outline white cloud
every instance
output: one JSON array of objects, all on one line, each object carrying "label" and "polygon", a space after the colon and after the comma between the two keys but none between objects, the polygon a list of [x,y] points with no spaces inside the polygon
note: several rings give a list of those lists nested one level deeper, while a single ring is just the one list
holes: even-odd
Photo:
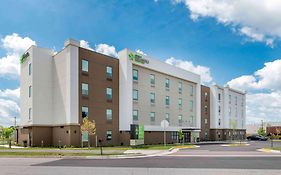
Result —
[{"label": "white cloud", "polygon": [[118,55],[114,46],[112,46],[105,44],[97,44],[99,45],[95,45],[95,51],[106,55],[114,57],[118,57]]},{"label": "white cloud", "polygon": [[244,75],[240,77],[233,79],[227,83],[230,87],[246,90],[261,90],[266,89],[274,91],[281,91],[281,59],[277,59],[277,60],[270,62],[265,63],[263,68],[258,70],[252,75]]},{"label": "white cloud", "polygon": [[0,90],[0,125],[9,126],[14,124],[14,117],[15,117],[19,118],[20,110],[19,103],[20,89],[18,88],[13,90],[9,89],[4,90]]},{"label": "white cloud", "polygon": [[243,90],[247,90],[249,92],[247,95],[247,116],[248,122],[259,122],[262,120],[269,122],[275,122],[281,120],[281,66],[281,60],[279,59],[274,61],[265,63],[263,68],[260,69],[253,73],[253,75],[244,75],[237,78],[233,79],[227,83],[230,87]]},{"label": "white cloud", "polygon": [[143,50],[137,49],[136,52],[138,53],[146,56],[147,54],[142,51]]},{"label": "white cloud", "polygon": [[206,83],[210,83],[212,80],[211,71],[210,73],[210,68],[203,66],[199,65],[195,66],[191,61],[187,61],[173,58],[173,57],[170,58],[165,61],[165,62],[169,64],[173,65],[186,70],[201,75],[201,81],[203,84]]},{"label": "white cloud", "polygon": [[208,17],[215,18],[218,22],[231,27],[235,29],[234,31],[238,31],[249,38],[253,41],[257,41],[264,42],[269,45],[272,46],[275,39],[281,39],[281,22],[280,18],[281,14],[281,0],[259,0],[258,2],[255,0],[172,0],[173,3],[184,3],[189,10],[191,19],[195,21],[199,19],[204,17]]},{"label": "white cloud", "polygon": [[247,97],[247,122],[255,122],[257,123],[261,121],[261,120],[266,121],[276,122],[281,121],[281,93],[279,92],[273,92],[269,93],[264,93],[248,94]]},{"label": "white cloud", "polygon": [[24,53],[31,45],[36,45],[36,42],[32,40],[28,37],[22,37],[15,33],[11,34],[13,35],[8,35],[1,39],[1,47],[5,50],[7,54],[4,57],[0,58],[0,77],[9,78],[15,79],[19,77],[20,70],[19,63],[19,59],[20,55]]},{"label": "white cloud", "polygon": [[95,50],[91,48],[88,41],[82,40],[80,40],[80,47],[94,51],[92,50]]}]

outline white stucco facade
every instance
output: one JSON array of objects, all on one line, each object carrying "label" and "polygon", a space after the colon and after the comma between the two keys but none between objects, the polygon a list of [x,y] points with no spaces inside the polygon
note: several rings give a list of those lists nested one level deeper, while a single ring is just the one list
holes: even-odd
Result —
[{"label": "white stucco facade", "polygon": [[[55,56],[52,50],[41,48],[34,46],[30,47],[27,51],[29,55],[21,65],[20,89],[21,101],[21,126],[50,126],[74,124],[78,124],[79,109],[78,108],[78,64],[78,49],[79,45],[69,42],[71,43],[66,43],[65,48]],[[29,98],[29,88],[31,90],[31,94]],[[29,67],[31,67],[31,73],[29,73]]]},{"label": "white stucco facade", "polygon": [[[212,85],[210,89],[211,89],[211,112],[210,116],[211,124],[211,129],[246,129],[246,97],[246,93],[241,91],[236,90],[229,87],[228,86],[222,87],[218,85]],[[220,100],[219,98],[220,95]]]},{"label": "white stucco facade", "polygon": [[[120,79],[119,88],[119,122],[119,130],[130,130],[130,125],[136,123],[133,119],[133,110],[138,109],[139,113],[139,119],[138,124],[144,124],[145,130],[148,131],[163,131],[160,125],[160,122],[165,119],[165,114],[168,113],[170,117],[170,127],[166,129],[169,131],[177,131],[180,129],[189,129],[200,130],[201,117],[200,110],[201,106],[200,95],[201,95],[200,76],[196,74],[181,69],[145,55],[141,55],[128,49],[124,49],[118,53],[119,59],[119,74]],[[144,64],[137,61],[132,61],[128,56],[130,53],[139,55],[146,60]],[[133,89],[139,89],[139,98],[138,102],[134,102],[132,97]],[[138,69],[139,77],[138,83],[133,81],[133,69]],[[155,93],[155,104],[151,105],[149,102],[149,93]],[[151,87],[149,75],[155,75],[155,87]],[[155,120],[152,124],[149,119],[149,112],[155,112]],[[165,90],[165,79],[169,79],[170,83],[170,88]],[[165,106],[165,96],[169,96],[170,100],[170,106]],[[193,91],[193,95],[188,95],[188,86],[192,86]],[[182,83],[182,94],[177,89],[179,81]],[[181,115],[183,121],[181,125],[178,124],[178,116]],[[182,99],[182,106],[179,110],[178,103],[178,99]],[[189,101],[193,102],[192,110],[188,109]]]}]

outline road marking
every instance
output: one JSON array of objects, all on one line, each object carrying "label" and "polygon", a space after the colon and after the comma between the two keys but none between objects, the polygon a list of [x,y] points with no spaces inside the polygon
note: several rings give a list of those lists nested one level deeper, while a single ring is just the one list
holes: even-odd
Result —
[{"label": "road marking", "polygon": [[281,157],[281,155],[272,154],[268,155],[239,155],[235,154],[237,155],[163,155],[163,157]]}]

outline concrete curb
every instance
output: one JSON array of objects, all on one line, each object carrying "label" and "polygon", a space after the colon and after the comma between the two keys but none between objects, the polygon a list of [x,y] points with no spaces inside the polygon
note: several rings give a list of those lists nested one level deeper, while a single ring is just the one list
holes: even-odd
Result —
[{"label": "concrete curb", "polygon": [[143,154],[133,155],[129,156],[131,155],[124,155],[108,156],[88,156],[85,158],[90,159],[128,159],[143,158],[154,157],[158,156],[162,156],[171,154],[175,153],[179,151],[179,149],[175,148],[169,148],[171,149],[162,152],[148,155]]},{"label": "concrete curb", "polygon": [[277,150],[269,149],[261,148],[263,149],[257,149],[257,151],[269,153],[281,153],[281,151]]}]

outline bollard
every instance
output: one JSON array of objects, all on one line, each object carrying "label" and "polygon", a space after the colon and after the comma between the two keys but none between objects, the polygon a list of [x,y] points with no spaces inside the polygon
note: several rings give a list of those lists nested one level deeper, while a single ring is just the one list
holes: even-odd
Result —
[{"label": "bollard", "polygon": [[41,147],[44,147],[44,142],[45,141],[41,140]]}]

